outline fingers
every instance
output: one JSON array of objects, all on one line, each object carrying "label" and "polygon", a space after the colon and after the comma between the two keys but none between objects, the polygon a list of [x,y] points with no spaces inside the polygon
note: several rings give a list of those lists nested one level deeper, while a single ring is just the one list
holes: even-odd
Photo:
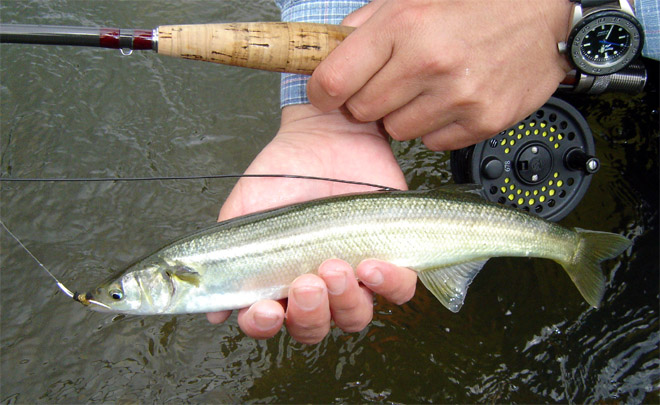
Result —
[{"label": "fingers", "polygon": [[373,316],[373,300],[371,292],[367,289],[360,286],[355,276],[354,270],[349,264],[340,260],[334,259],[324,262],[319,269],[319,275],[324,281],[327,287],[331,314],[336,326],[347,332],[355,332],[360,331],[366,327],[371,321]]},{"label": "fingers", "polygon": [[414,295],[417,277],[414,271],[376,260],[366,260],[359,264],[356,274],[367,287],[361,286],[356,279],[354,271],[348,263],[337,259],[325,261],[319,268],[319,276],[308,274],[297,278],[290,288],[286,318],[287,329],[293,338],[301,343],[314,344],[322,340],[329,333],[331,318],[338,327],[347,332],[356,332],[362,330],[371,322],[373,315],[373,306],[372,291],[384,296],[388,300],[397,304],[402,304],[410,300]]},{"label": "fingers", "polygon": [[284,307],[280,302],[271,300],[265,300],[257,302],[248,308],[241,309],[238,314],[238,323],[240,327],[247,335],[257,339],[266,339],[272,337],[279,332],[283,324],[284,318]]},{"label": "fingers", "polygon": [[[426,146],[432,150],[453,150],[476,144],[494,136],[502,130],[511,126],[519,119],[509,108],[514,105],[514,111],[518,111],[527,116],[540,107],[544,101],[537,104],[530,102],[527,106],[517,105],[515,101],[507,103],[497,103],[486,108],[476,105],[465,107],[461,110],[455,110],[435,113],[439,120],[435,123],[442,122],[435,128],[430,128],[426,134],[418,134]],[[399,123],[395,124],[385,122],[391,118],[396,118],[387,116],[384,123],[386,128],[390,125],[402,125]]]},{"label": "fingers", "polygon": [[[372,77],[357,93],[353,95],[345,102],[345,106],[358,121],[365,122],[375,121],[384,117],[393,112],[398,111],[401,107],[406,106],[412,101],[418,98],[423,91],[425,83],[417,77],[405,71],[407,66],[394,60],[390,60],[384,67]],[[385,93],[382,89],[388,89]]]},{"label": "fingers", "polygon": [[444,109],[445,105],[442,101],[438,102],[437,98],[431,96],[421,95],[395,111],[388,115],[383,120],[383,124],[388,134],[395,140],[402,141],[414,139],[444,127],[452,123],[456,118],[456,113]]},{"label": "fingers", "polygon": [[232,311],[218,311],[220,312],[216,312],[208,313],[206,314],[207,320],[212,324],[219,324],[224,322],[228,319],[231,314]]},{"label": "fingers", "polygon": [[286,322],[287,328],[291,336],[296,340],[302,343],[311,344],[320,342],[328,333],[330,329],[330,321],[331,317],[329,304],[328,293],[326,286],[322,279],[317,276],[311,274],[307,274],[297,278],[290,287],[288,300]]},{"label": "fingers", "polygon": [[373,259],[369,259],[360,263],[356,269],[356,273],[361,282],[365,284],[370,290],[384,297],[389,301],[399,305],[408,301],[414,296],[417,277],[415,272],[409,269],[396,266],[390,263]]},{"label": "fingers", "polygon": [[468,130],[463,126],[457,123],[451,123],[438,130],[422,136],[422,141],[430,150],[441,151],[455,150],[479,143],[479,142],[488,138],[477,136],[475,133]]},{"label": "fingers", "polygon": [[490,138],[517,121],[517,117],[512,110],[530,114],[538,107],[534,104],[530,104],[531,108],[518,105],[519,101],[512,101],[508,103],[492,103],[485,106],[479,102],[475,96],[476,90],[471,89],[466,85],[460,85],[453,93],[456,97],[452,100],[440,98],[436,95],[422,94],[395,111],[385,116],[383,123],[385,129],[393,139],[401,141],[409,140],[421,137],[425,145],[432,150],[450,150],[472,145]]},{"label": "fingers", "polygon": [[[238,324],[245,334],[256,339],[267,339],[277,334],[285,321],[289,333],[295,340],[307,344],[314,344],[319,342],[329,333],[332,319],[338,327],[347,332],[356,332],[362,330],[371,322],[373,315],[373,304],[372,291],[381,295],[393,303],[402,304],[410,300],[415,293],[416,275],[414,271],[376,260],[366,260],[359,264],[355,273],[349,264],[336,258],[325,262],[319,267],[319,276],[308,274],[298,277],[291,285],[285,314],[283,302],[268,300],[259,301],[248,308],[241,309],[238,314]],[[230,315],[231,311],[208,313],[206,318],[213,324],[224,322]],[[360,285],[356,278],[356,273],[364,285]]]},{"label": "fingers", "polygon": [[[312,104],[322,111],[327,112],[338,108],[344,104],[349,97],[359,91],[367,81],[383,67],[391,56],[392,47],[388,46],[389,36],[386,31],[374,36],[374,30],[362,30],[358,29],[352,33],[316,68],[308,82],[307,88],[308,96]],[[374,24],[373,20],[369,20],[366,24]],[[375,31],[382,31],[378,27]],[[354,63],[358,59],[360,63]]]},{"label": "fingers", "polygon": [[[347,332],[356,332],[362,330],[371,322],[373,315],[373,302],[371,290],[380,294],[390,301],[399,304],[405,303],[414,295],[416,280],[416,272],[376,260],[366,260],[358,266],[358,274],[369,289],[359,284],[349,263],[336,259],[325,261],[319,268],[319,276],[308,274],[298,277],[290,286],[286,315],[286,324],[289,334],[297,341],[307,344],[314,344],[319,342],[329,333],[332,319],[338,327]],[[283,306],[275,301],[261,301],[250,308],[241,310],[238,319],[241,329],[250,336],[262,339],[274,336],[280,329],[284,317]]]}]

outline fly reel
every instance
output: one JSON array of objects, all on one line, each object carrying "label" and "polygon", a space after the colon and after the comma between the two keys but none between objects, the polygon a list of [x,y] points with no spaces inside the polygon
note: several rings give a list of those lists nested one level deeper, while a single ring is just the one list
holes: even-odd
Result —
[{"label": "fly reel", "polygon": [[592,133],[586,121],[576,109],[564,101],[553,97],[540,109],[522,121],[484,142],[452,152],[450,163],[456,183],[475,183],[483,186],[482,194],[489,200],[531,212],[552,221],[559,221],[571,212],[586,193],[593,174],[601,167],[596,155]]}]

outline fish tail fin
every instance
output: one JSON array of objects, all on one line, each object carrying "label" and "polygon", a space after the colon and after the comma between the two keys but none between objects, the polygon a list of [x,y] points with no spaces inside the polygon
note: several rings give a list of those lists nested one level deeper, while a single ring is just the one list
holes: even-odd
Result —
[{"label": "fish tail fin", "polygon": [[576,250],[571,261],[566,263],[562,263],[562,265],[578,289],[585,300],[594,307],[598,307],[605,291],[606,280],[600,266],[600,262],[616,257],[629,247],[631,246],[632,242],[624,236],[612,233],[592,231],[576,228],[575,229],[579,236],[579,239]]}]

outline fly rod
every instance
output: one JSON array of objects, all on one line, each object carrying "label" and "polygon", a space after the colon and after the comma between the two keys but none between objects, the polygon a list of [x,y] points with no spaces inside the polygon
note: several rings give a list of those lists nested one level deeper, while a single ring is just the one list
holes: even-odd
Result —
[{"label": "fly rod", "polygon": [[[337,25],[310,23],[278,22],[253,22],[246,23],[191,24],[185,25],[163,25],[152,30],[16,24],[0,24],[0,43],[10,43],[98,47],[124,50],[152,50],[160,54],[181,58],[270,71],[311,75],[314,70],[355,28]],[[643,65],[636,64],[612,75],[598,77],[570,72],[558,88],[566,92],[597,94],[605,92],[623,92],[635,94],[643,90],[646,83],[646,70]]]},{"label": "fly rod", "polygon": [[10,43],[98,47],[125,50],[152,50],[160,54],[181,58],[270,71],[306,74],[310,75],[317,66],[354,28],[336,25],[308,23],[276,22],[255,22],[249,23],[193,24],[189,25],[163,25],[152,30],[138,29],[96,28],[64,26],[14,24],[0,24],[0,43]]}]

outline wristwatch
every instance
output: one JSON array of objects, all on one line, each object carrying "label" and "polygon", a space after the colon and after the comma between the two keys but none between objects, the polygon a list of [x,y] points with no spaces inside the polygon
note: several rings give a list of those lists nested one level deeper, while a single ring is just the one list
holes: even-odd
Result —
[{"label": "wristwatch", "polygon": [[572,0],[575,4],[570,21],[570,31],[567,41],[558,43],[559,52],[567,54],[578,71],[591,75],[607,75],[617,72],[630,64],[640,53],[643,46],[644,39],[642,27],[635,17],[634,12],[627,0]]}]

